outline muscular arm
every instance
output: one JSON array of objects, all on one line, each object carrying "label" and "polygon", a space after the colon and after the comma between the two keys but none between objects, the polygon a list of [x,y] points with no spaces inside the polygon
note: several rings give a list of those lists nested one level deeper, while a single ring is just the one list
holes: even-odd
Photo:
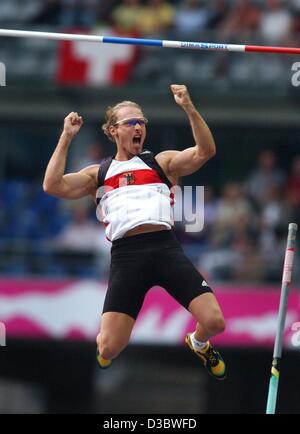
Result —
[{"label": "muscular arm", "polygon": [[182,151],[165,151],[157,155],[158,162],[162,164],[169,175],[179,177],[191,174],[198,170],[208,160],[215,155],[216,151],[214,140],[209,128],[204,120],[194,106],[190,98],[185,86],[172,85],[171,88],[174,94],[175,101],[183,108],[187,115],[190,122],[195,143],[195,146],[186,149]]},{"label": "muscular arm", "polygon": [[82,119],[76,114],[70,114],[65,120],[65,127],[54,152],[48,164],[45,175],[43,185],[44,191],[52,195],[67,199],[77,199],[93,193],[97,186],[97,176],[98,166],[96,165],[88,167],[76,173],[64,174],[65,170],[67,156],[69,147],[72,139],[79,130],[82,124]]}]

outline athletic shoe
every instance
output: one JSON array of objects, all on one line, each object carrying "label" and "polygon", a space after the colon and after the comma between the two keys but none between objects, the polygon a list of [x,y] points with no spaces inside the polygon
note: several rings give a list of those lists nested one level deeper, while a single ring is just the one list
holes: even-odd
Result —
[{"label": "athletic shoe", "polygon": [[107,368],[112,364],[112,360],[110,360],[106,359],[101,356],[100,357],[99,351],[97,348],[97,355],[96,357],[99,365],[102,369],[106,369]]},{"label": "athletic shoe", "polygon": [[185,337],[185,342],[192,352],[198,356],[207,370],[210,375],[219,380],[222,380],[226,378],[226,366],[219,352],[215,350],[208,340],[205,347],[200,351],[195,350],[192,343],[191,338],[191,334],[187,334],[186,339]]}]

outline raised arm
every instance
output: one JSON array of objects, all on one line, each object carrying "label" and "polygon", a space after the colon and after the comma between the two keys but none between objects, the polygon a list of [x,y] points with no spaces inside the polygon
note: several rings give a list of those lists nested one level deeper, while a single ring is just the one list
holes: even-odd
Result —
[{"label": "raised arm", "polygon": [[190,122],[195,143],[195,146],[186,149],[182,151],[164,151],[155,157],[169,176],[179,177],[191,174],[198,170],[205,162],[215,155],[216,149],[213,137],[208,126],[193,104],[187,89],[185,85],[171,85],[171,89],[173,93],[176,102],[186,113]]},{"label": "raised arm", "polygon": [[96,165],[88,167],[76,173],[65,174],[64,175],[68,150],[72,140],[79,131],[83,123],[83,118],[76,113],[72,112],[64,119],[64,129],[56,148],[49,162],[46,170],[43,184],[43,188],[46,193],[66,199],[77,199],[90,194],[93,194],[97,186],[97,176],[98,166]]}]

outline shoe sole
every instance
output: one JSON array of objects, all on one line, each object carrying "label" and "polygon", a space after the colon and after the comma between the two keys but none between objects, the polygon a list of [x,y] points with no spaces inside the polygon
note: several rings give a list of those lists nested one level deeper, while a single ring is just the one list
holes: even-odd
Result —
[{"label": "shoe sole", "polygon": [[111,360],[110,363],[106,366],[101,365],[100,360],[100,355],[98,350],[97,348],[96,355],[96,359],[98,363],[98,366],[102,369],[107,369],[111,366],[112,362]]},{"label": "shoe sole", "polygon": [[189,335],[187,335],[185,339],[185,342],[191,351],[199,358],[200,358],[204,365],[209,375],[214,378],[220,381],[225,380],[226,378],[226,367],[225,369],[225,373],[221,376],[217,376],[212,373],[207,367],[207,361],[205,358],[195,351],[192,345]]}]

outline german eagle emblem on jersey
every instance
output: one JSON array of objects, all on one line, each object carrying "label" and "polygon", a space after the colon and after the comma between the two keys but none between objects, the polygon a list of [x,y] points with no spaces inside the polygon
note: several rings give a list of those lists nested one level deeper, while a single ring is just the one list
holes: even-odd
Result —
[{"label": "german eagle emblem on jersey", "polygon": [[129,173],[125,173],[122,178],[123,178],[124,182],[125,180],[126,185],[130,185],[134,184],[136,179],[133,173],[131,172],[127,172]]}]

